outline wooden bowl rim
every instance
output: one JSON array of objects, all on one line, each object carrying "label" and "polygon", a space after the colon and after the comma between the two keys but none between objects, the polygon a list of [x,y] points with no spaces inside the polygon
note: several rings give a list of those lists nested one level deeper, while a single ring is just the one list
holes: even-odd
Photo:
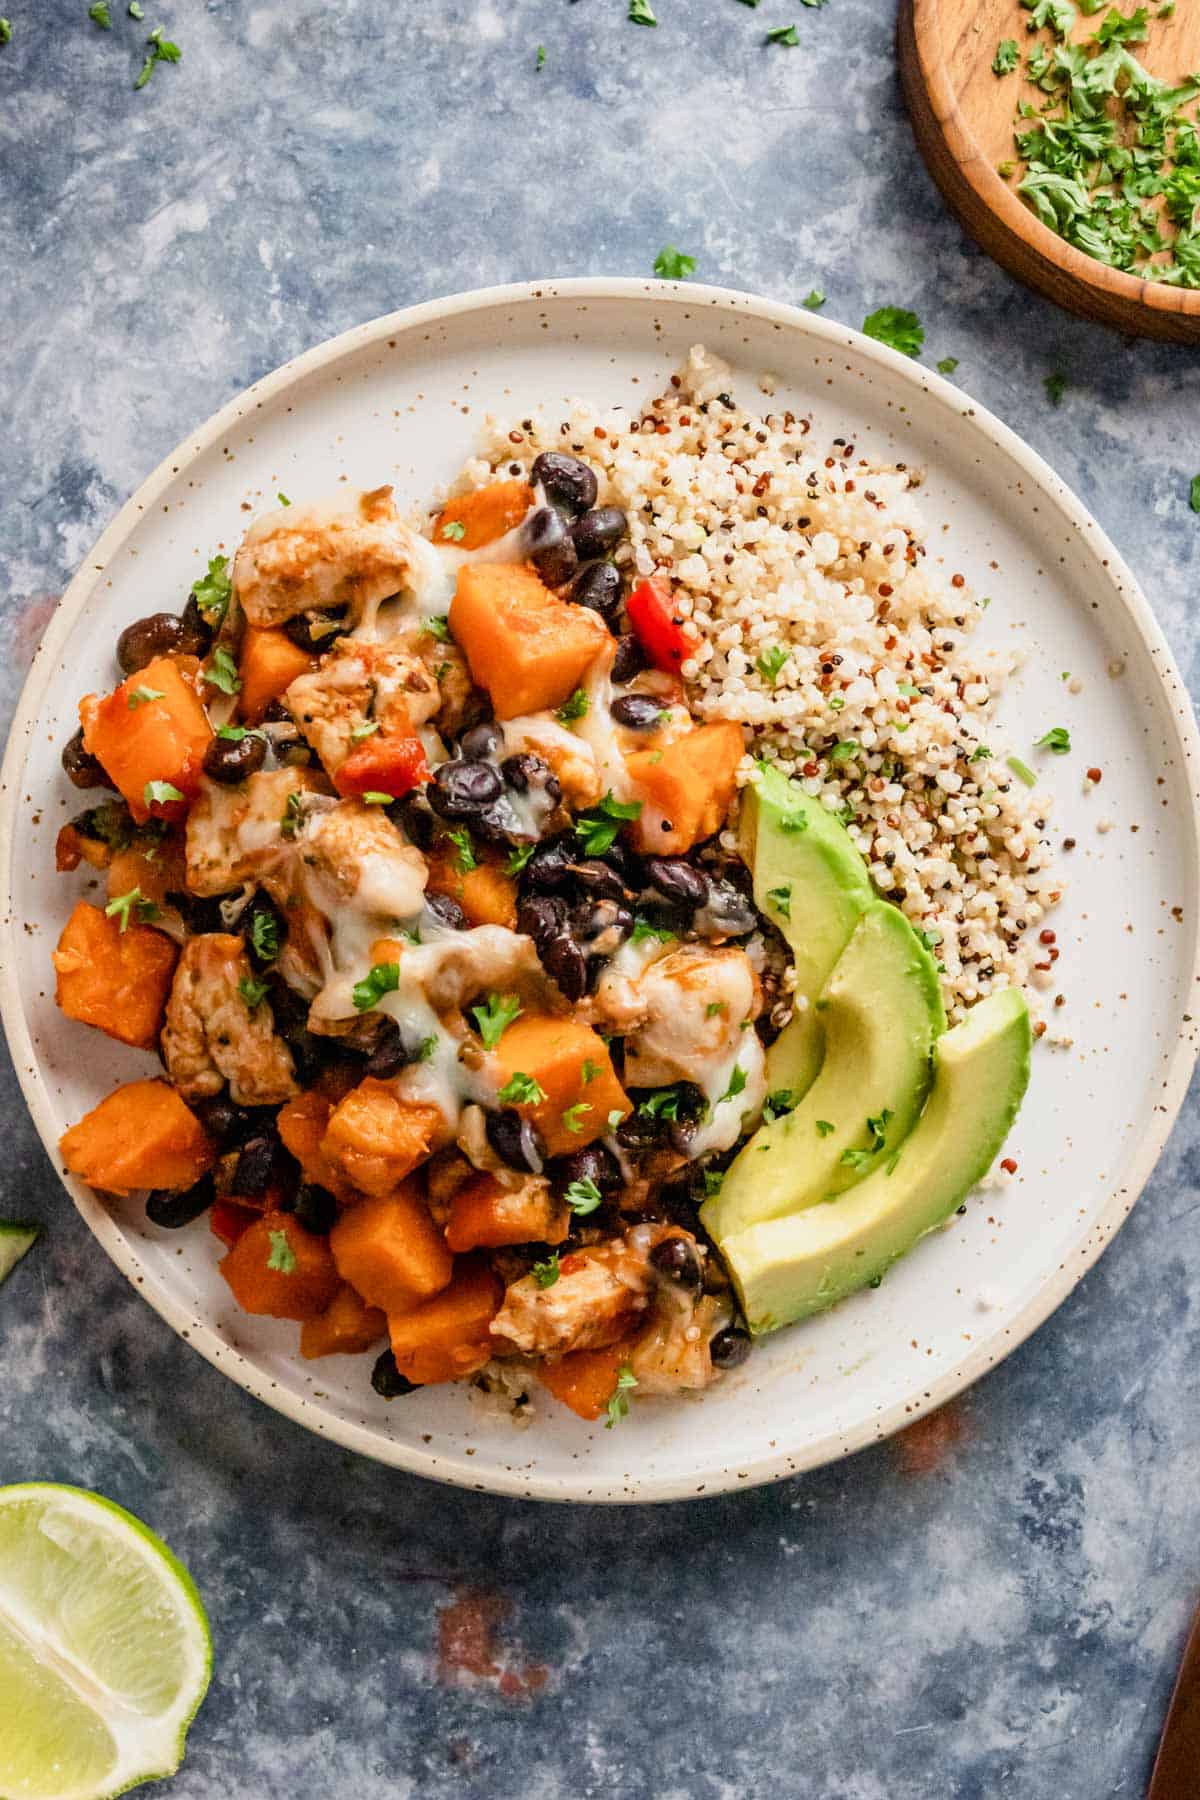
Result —
[{"label": "wooden bowl rim", "polygon": [[[941,0],[901,0],[901,18],[908,15],[913,45],[937,128],[941,131],[961,174],[1003,230],[1080,285],[1160,313],[1200,316],[1200,289],[1185,289],[1118,270],[1084,253],[1044,225],[998,174],[969,128],[949,77],[939,31]],[[938,47],[938,60],[932,65],[925,53],[931,44]]]}]

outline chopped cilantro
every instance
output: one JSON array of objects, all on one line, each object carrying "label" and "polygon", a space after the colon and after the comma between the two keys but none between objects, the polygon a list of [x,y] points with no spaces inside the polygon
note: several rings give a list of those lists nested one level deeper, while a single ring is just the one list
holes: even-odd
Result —
[{"label": "chopped cilantro", "polygon": [[1033,770],[1017,756],[1013,755],[1006,759],[1007,766],[1025,785],[1032,788],[1036,785],[1036,776]]},{"label": "chopped cilantro", "polygon": [[268,983],[244,977],[238,981],[238,990],[247,1007],[251,1011],[255,1010],[262,1002],[268,991]]},{"label": "chopped cilantro", "polygon": [[676,1086],[669,1086],[652,1091],[638,1106],[638,1112],[643,1116],[671,1121],[678,1121],[681,1096],[680,1089]]},{"label": "chopped cilantro", "polygon": [[89,7],[88,16],[97,26],[105,30],[112,30],[112,23],[107,0],[95,0],[94,4]]},{"label": "chopped cilantro", "polygon": [[228,557],[218,555],[210,559],[205,575],[195,582],[192,591],[198,608],[206,622],[213,628],[222,622],[227,612],[232,592],[232,585],[228,572]]},{"label": "chopped cilantro", "polygon": [[8,44],[11,40],[12,36],[12,28],[10,20],[6,17],[0,16],[0,45]]},{"label": "chopped cilantro", "polygon": [[380,722],[376,720],[365,720],[351,729],[350,741],[355,744],[360,743],[381,729]]},{"label": "chopped cilantro", "polygon": [[287,1274],[293,1273],[297,1266],[297,1260],[290,1244],[287,1231],[282,1229],[273,1229],[269,1231],[270,1250],[267,1263],[268,1269]]},{"label": "chopped cilantro", "polygon": [[[795,24],[776,27],[767,32],[765,42],[769,44],[774,43],[790,47],[798,47],[800,42]],[[806,5],[809,0],[802,0]]]},{"label": "chopped cilantro", "polygon": [[612,846],[623,822],[637,820],[642,810],[642,801],[618,802],[609,790],[594,809],[577,815],[574,828],[576,835],[580,836],[586,856],[603,856]]},{"label": "chopped cilantro", "polygon": [[551,1287],[558,1281],[560,1273],[559,1253],[555,1250],[546,1261],[533,1263],[531,1273],[539,1288],[545,1289]]},{"label": "chopped cilantro", "polygon": [[654,940],[664,943],[674,941],[676,934],[668,928],[656,926],[641,916],[636,916],[629,941],[634,944]]},{"label": "chopped cilantro", "polygon": [[399,986],[400,966],[398,962],[387,962],[373,965],[367,976],[355,984],[352,991],[353,1005],[357,1011],[366,1011],[375,1008],[386,993],[397,990]]},{"label": "chopped cilantro", "polygon": [[1121,43],[1144,42],[1148,36],[1148,15],[1146,6],[1139,6],[1131,15],[1125,16],[1115,7],[1110,8],[1092,41],[1103,47],[1111,43]]},{"label": "chopped cilantro", "polygon": [[784,1088],[769,1093],[764,1101],[763,1116],[765,1122],[770,1123],[792,1111],[798,1102],[799,1096],[793,1090]]},{"label": "chopped cilantro", "polygon": [[991,758],[993,753],[986,745],[979,744],[972,752],[968,760],[970,763],[974,763],[987,760]]},{"label": "chopped cilantro", "polygon": [[456,852],[455,859],[460,872],[467,873],[479,866],[479,860],[475,852],[469,829],[464,826],[448,831],[447,836],[450,842],[454,844]]},{"label": "chopped cilantro", "polygon": [[1045,748],[1056,754],[1062,755],[1068,753],[1071,748],[1071,743],[1068,729],[1063,727],[1055,727],[1050,729],[1035,741],[1035,748]]},{"label": "chopped cilantro", "polygon": [[1021,57],[1016,39],[1006,38],[999,41],[991,66],[993,72],[996,76],[1001,77],[1013,72],[1018,66]]},{"label": "chopped cilantro", "polygon": [[290,498],[280,490],[277,494],[277,499],[282,507],[290,507],[291,503]]},{"label": "chopped cilantro", "polygon": [[[628,1414],[629,1407],[628,1390],[636,1387],[638,1383],[629,1364],[625,1363],[619,1367],[616,1386],[606,1405],[607,1416],[605,1429],[610,1429]],[[631,0],[631,17],[633,7],[641,3],[641,0]]]},{"label": "chopped cilantro", "polygon": [[946,357],[939,360],[936,365],[938,372],[948,377],[954,374],[959,364],[959,359],[951,357]]},{"label": "chopped cilantro", "polygon": [[654,263],[654,273],[662,278],[673,280],[683,280],[694,274],[697,266],[694,258],[678,250],[672,244],[667,244],[658,254]]},{"label": "chopped cilantro", "polygon": [[[544,45],[537,46],[535,66],[536,70],[540,72],[544,68],[546,61],[546,51]],[[542,1286],[549,1285],[549,1282],[543,1282]],[[557,1263],[555,1263],[555,1270],[557,1274]]]},{"label": "chopped cilantro", "polygon": [[822,289],[813,287],[801,302],[803,307],[810,310],[819,310],[826,302],[826,295]]},{"label": "chopped cilantro", "polygon": [[422,619],[422,631],[440,641],[449,641],[450,636],[447,618],[439,615],[434,615]]},{"label": "chopped cilantro", "polygon": [[1056,371],[1044,378],[1043,384],[1047,398],[1052,406],[1056,407],[1060,406],[1068,385],[1067,377],[1062,372]]},{"label": "chopped cilantro", "polygon": [[250,932],[251,944],[256,954],[264,961],[273,961],[278,957],[280,945],[278,920],[272,912],[258,911],[253,914]]},{"label": "chopped cilantro", "polygon": [[590,1058],[585,1058],[581,1067],[581,1078],[583,1085],[588,1085],[600,1075],[600,1065]]},{"label": "chopped cilantro", "polygon": [[728,1088],[721,1096],[718,1104],[737,1097],[745,1090],[747,1083],[746,1072],[739,1066],[735,1066],[731,1073]]},{"label": "chopped cilantro", "polygon": [[134,710],[142,705],[165,697],[165,691],[156,689],[143,684],[130,691],[127,699],[127,703],[130,710]]},{"label": "chopped cilantro", "polygon": [[606,1123],[610,1133],[615,1132],[623,1121],[625,1115],[621,1109],[613,1109],[608,1113]]},{"label": "chopped cilantro", "polygon": [[209,662],[203,670],[203,678],[206,684],[216,687],[222,692],[231,696],[237,693],[242,685],[237,670],[237,666],[229,650],[223,646],[219,646],[214,652]]},{"label": "chopped cilantro", "polygon": [[724,1176],[723,1171],[708,1169],[703,1172],[704,1193],[706,1197],[713,1197],[720,1192],[723,1185]]},{"label": "chopped cilantro", "polygon": [[648,0],[629,0],[629,4],[627,17],[629,21],[642,26],[655,27],[658,22]]},{"label": "chopped cilantro", "polygon": [[847,760],[861,753],[861,746],[856,740],[845,740],[835,744],[829,752],[829,761],[836,764]]},{"label": "chopped cilantro", "polygon": [[574,690],[566,702],[556,710],[555,716],[558,721],[565,725],[582,718],[587,714],[589,706],[589,698],[586,690],[581,687]]},{"label": "chopped cilantro", "polygon": [[418,1046],[415,1060],[421,1063],[430,1061],[436,1051],[438,1042],[436,1035],[430,1035],[421,1039]]},{"label": "chopped cilantro", "polygon": [[515,847],[505,866],[505,873],[511,876],[521,873],[525,869],[537,846],[535,842]]},{"label": "chopped cilantro", "polygon": [[497,1097],[501,1105],[535,1105],[547,1099],[545,1091],[533,1077],[521,1071],[516,1071],[512,1076],[498,1091]]},{"label": "chopped cilantro", "polygon": [[848,1148],[841,1153],[840,1162],[859,1171],[863,1170],[870,1161],[886,1144],[886,1127],[893,1115],[889,1109],[883,1109],[878,1116],[868,1116],[866,1123],[869,1142],[864,1148]]},{"label": "chopped cilantro", "polygon": [[562,1112],[561,1117],[561,1123],[566,1130],[574,1134],[580,1133],[583,1129],[584,1115],[592,1110],[591,1104],[580,1100]]},{"label": "chopped cilantro", "polygon": [[284,813],[280,822],[280,829],[282,837],[289,840],[294,839],[302,817],[302,801],[300,793],[294,791],[287,796]]},{"label": "chopped cilantro", "polygon": [[503,996],[494,992],[489,994],[484,1002],[470,1009],[485,1048],[489,1050],[495,1049],[503,1033],[524,1010],[516,996]]},{"label": "chopped cilantro", "polygon": [[389,792],[381,790],[366,790],[358,796],[365,805],[387,806],[394,803],[395,796]]},{"label": "chopped cilantro", "polygon": [[725,1002],[719,1001],[712,1001],[706,1004],[705,1014],[706,1018],[722,1015],[727,1011],[727,1006]]},{"label": "chopped cilantro", "polygon": [[1189,493],[1189,507],[1195,513],[1200,514],[1200,473],[1192,477]]},{"label": "chopped cilantro", "polygon": [[916,314],[909,310],[892,306],[885,306],[871,313],[864,321],[862,329],[866,335],[912,357],[918,356],[924,344],[924,330]]},{"label": "chopped cilantro", "polygon": [[466,532],[466,525],[461,520],[449,520],[442,527],[441,535],[443,539],[459,542],[465,538]]},{"label": "chopped cilantro", "polygon": [[823,1138],[833,1133],[837,1127],[831,1122],[823,1119],[819,1119],[815,1122],[815,1126],[818,1136]]},{"label": "chopped cilantro", "polygon": [[756,660],[755,667],[758,673],[774,684],[791,654],[790,649],[781,645],[774,645],[762,652]]},{"label": "chopped cilantro", "polygon": [[115,897],[104,908],[106,916],[119,918],[119,929],[122,934],[127,930],[131,916],[134,912],[139,921],[148,922],[158,917],[160,907],[143,895],[139,885],[123,894]]},{"label": "chopped cilantro", "polygon": [[791,921],[791,910],[792,884],[787,884],[767,891],[767,899],[771,901],[779,915],[787,921]]},{"label": "chopped cilantro", "polygon": [[163,27],[153,28],[147,41],[148,46],[142,67],[134,84],[135,91],[143,88],[149,80],[157,62],[178,63],[181,59],[181,51],[178,45],[163,37]]},{"label": "chopped cilantro", "polygon": [[591,1177],[583,1177],[571,1182],[564,1191],[564,1198],[577,1216],[586,1216],[597,1210],[602,1202],[601,1190]]},{"label": "chopped cilantro", "polygon": [[147,808],[157,805],[163,805],[183,801],[184,796],[180,790],[170,782],[158,780],[146,782],[143,791],[144,803]]},{"label": "chopped cilantro", "polygon": [[144,11],[139,0],[129,0],[129,4],[127,10],[128,16],[137,21],[141,21],[144,17]]}]

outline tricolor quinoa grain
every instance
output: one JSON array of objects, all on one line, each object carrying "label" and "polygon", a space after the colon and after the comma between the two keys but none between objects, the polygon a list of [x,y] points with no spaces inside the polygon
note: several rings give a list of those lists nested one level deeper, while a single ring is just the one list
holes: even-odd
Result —
[{"label": "tricolor quinoa grain", "polygon": [[1063,886],[1044,834],[1052,797],[1040,784],[1030,789],[1012,771],[992,713],[1001,687],[1019,659],[971,641],[988,603],[927,549],[925,526],[914,497],[920,476],[903,465],[874,463],[846,438],[817,441],[811,418],[786,411],[749,412],[735,401],[729,368],[696,346],[664,393],[636,416],[620,406],[601,412],[577,402],[567,418],[491,422],[483,456],[467,464],[460,486],[474,487],[506,467],[526,469],[541,449],[560,448],[586,457],[601,479],[600,501],[625,508],[632,528],[624,553],[642,574],[663,573],[672,583],[677,609],[700,633],[696,657],[684,667],[692,710],[702,717],[735,719],[750,728],[742,782],[755,780],[755,758],[776,763],[845,820],[881,894],[899,905],[936,946],[950,1019],[998,987],[1022,983],[1034,1001],[1047,976],[1035,970],[1037,942],[1024,936],[1059,898]]}]

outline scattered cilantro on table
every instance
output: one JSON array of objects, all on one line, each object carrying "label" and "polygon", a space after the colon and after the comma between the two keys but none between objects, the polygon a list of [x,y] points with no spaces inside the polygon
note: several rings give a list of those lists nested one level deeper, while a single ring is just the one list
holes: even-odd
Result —
[{"label": "scattered cilantro on table", "polygon": [[[774,43],[789,47],[798,47],[800,42],[795,24],[784,26],[779,26],[767,32],[765,42],[769,44]],[[808,3],[808,0],[802,0],[802,3]]]},{"label": "scattered cilantro on table", "polygon": [[1060,406],[1068,385],[1067,377],[1060,371],[1056,371],[1044,378],[1043,384],[1047,398],[1051,405],[1055,407]]},{"label": "scattered cilantro on table", "polygon": [[1020,60],[1019,48],[1015,39],[1008,38],[999,41],[991,66],[993,73],[1000,78],[1016,70]]},{"label": "scattered cilantro on table", "polygon": [[678,250],[672,244],[667,244],[658,254],[653,265],[655,274],[662,278],[674,280],[686,279],[696,272],[696,259]]},{"label": "scattered cilantro on table", "polygon": [[657,19],[648,0],[629,0],[628,17],[629,22],[648,27],[655,27],[658,23]]},{"label": "scattered cilantro on table", "polygon": [[1200,514],[1200,473],[1192,477],[1189,493],[1189,501],[1190,509],[1194,512]]},{"label": "scattered cilantro on table", "polygon": [[862,330],[868,336],[912,357],[919,355],[924,343],[924,330],[916,314],[909,310],[892,306],[886,306],[873,311],[864,321]]}]

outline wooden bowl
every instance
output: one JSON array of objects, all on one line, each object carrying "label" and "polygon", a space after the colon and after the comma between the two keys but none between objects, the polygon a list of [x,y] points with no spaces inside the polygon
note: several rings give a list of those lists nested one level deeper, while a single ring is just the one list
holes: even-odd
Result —
[{"label": "wooden bowl", "polygon": [[[1014,155],[1013,123],[1019,98],[1045,104],[1045,95],[1017,75],[997,78],[990,66],[1000,39],[1012,36],[1023,47],[1033,42],[1026,32],[1029,16],[1014,0],[901,0],[898,24],[898,51],[901,80],[919,149],[943,196],[971,236],[1010,273],[1072,312],[1137,336],[1200,344],[1200,290],[1179,288],[1112,269],[1071,246],[1038,220],[996,168]],[[1150,41],[1132,48],[1150,72],[1175,83],[1200,66],[1200,3],[1180,0],[1175,15],[1164,21],[1151,12]],[[1081,19],[1075,35],[1081,38],[1095,31],[1102,15]]]}]

